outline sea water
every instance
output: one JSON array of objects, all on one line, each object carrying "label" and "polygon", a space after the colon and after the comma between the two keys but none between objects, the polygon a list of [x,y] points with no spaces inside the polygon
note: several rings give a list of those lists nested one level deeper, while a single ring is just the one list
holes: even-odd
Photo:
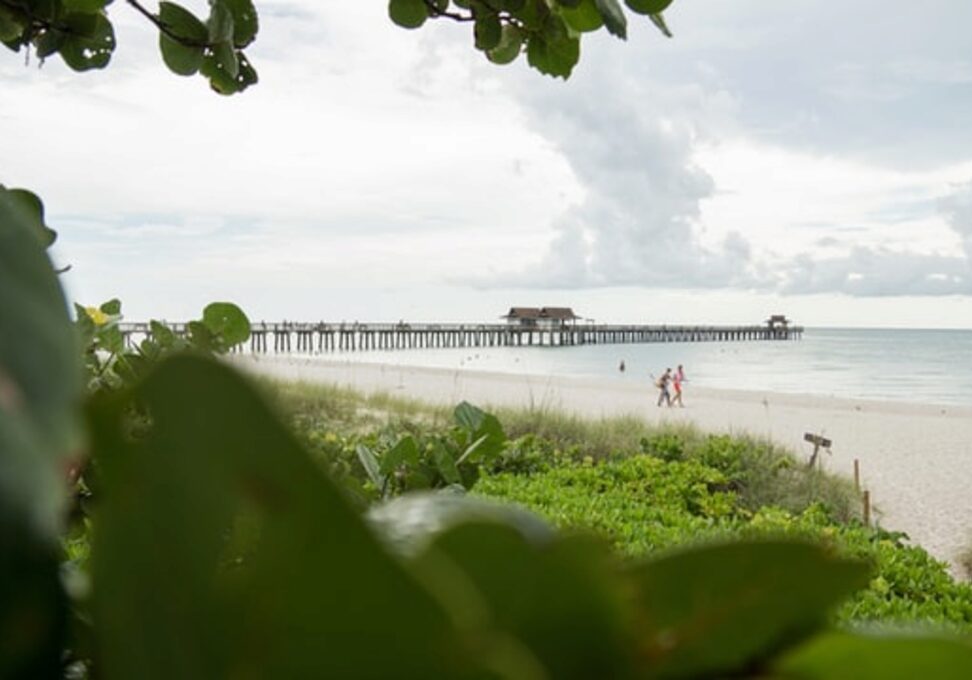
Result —
[{"label": "sea water", "polygon": [[[801,340],[588,345],[557,347],[494,347],[348,352],[322,355],[327,359],[345,359],[356,361],[547,376],[578,376],[652,384],[652,377],[682,363],[688,380],[687,390],[694,386],[940,404],[972,405],[972,330],[924,330],[807,328]],[[618,370],[623,360],[625,371]]]}]

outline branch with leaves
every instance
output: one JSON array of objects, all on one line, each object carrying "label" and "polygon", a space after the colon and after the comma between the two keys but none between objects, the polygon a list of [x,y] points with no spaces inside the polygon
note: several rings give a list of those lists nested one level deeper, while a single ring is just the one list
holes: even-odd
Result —
[{"label": "branch with leaves", "polygon": [[[137,0],[124,0],[127,4],[153,24],[159,31],[159,46],[165,64],[176,74],[188,76],[200,73],[208,79],[213,89],[222,94],[234,94],[257,82],[257,73],[242,51],[255,40],[259,26],[257,13],[252,0],[209,0],[210,12],[205,22],[183,7],[173,2],[159,2],[157,13],[153,13]],[[32,50],[41,60],[58,53],[69,67],[77,71],[106,68],[116,47],[114,31],[106,9],[113,0],[0,0],[0,42],[13,51]]]},{"label": "branch with leaves", "polygon": [[[509,64],[525,52],[528,64],[544,74],[567,79],[579,60],[581,35],[601,29],[626,40],[628,20],[620,0],[389,0],[388,13],[394,24],[410,29],[419,28],[430,18],[473,24],[473,45],[495,64]],[[175,2],[161,1],[155,13],[139,0],[123,1],[147,20],[159,31],[159,47],[164,63],[174,73],[185,76],[201,74],[216,92],[229,95],[242,91],[259,80],[256,72],[243,51],[256,39],[259,23],[253,0],[209,0],[209,15],[204,20]],[[71,69],[78,71],[107,68],[116,47],[115,33],[106,9],[114,0],[0,0],[0,43],[15,52],[32,50],[41,61],[57,53]],[[667,37],[671,35],[661,14],[673,0],[622,0],[631,12],[647,16]]]},{"label": "branch with leaves", "polygon": [[[621,39],[627,38],[627,18],[619,0],[389,0],[389,16],[398,25],[409,29],[420,28],[428,19],[447,19],[459,22],[472,22],[475,48],[484,53],[490,61],[499,64],[509,64],[525,51],[530,66],[547,75],[568,78],[579,59],[581,34],[604,29]],[[645,15],[667,36],[672,37],[661,13],[671,5],[672,0],[624,0],[624,4],[634,13]]]}]

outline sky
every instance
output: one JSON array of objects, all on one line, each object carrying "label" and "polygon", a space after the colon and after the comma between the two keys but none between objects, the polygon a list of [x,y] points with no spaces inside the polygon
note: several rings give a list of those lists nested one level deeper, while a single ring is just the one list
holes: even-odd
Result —
[{"label": "sky", "polygon": [[[90,305],[118,296],[128,320],[195,318],[210,300],[236,301],[254,320],[357,321],[495,321],[511,306],[571,306],[581,316],[605,323],[756,323],[777,312],[809,326],[972,327],[972,40],[972,4],[959,0],[895,3],[861,0],[834,8],[813,0],[676,0],[665,15],[675,37],[667,40],[643,17],[632,16],[626,43],[605,34],[584,36],[580,63],[566,83],[529,69],[524,58],[500,68],[473,49],[470,25],[436,20],[413,32],[392,25],[384,0],[258,0],[261,33],[247,52],[261,83],[229,99],[212,93],[203,79],[171,75],[160,60],[154,29],[122,2],[109,7],[119,44],[108,70],[75,75],[55,57],[41,64],[5,50],[0,58],[0,183],[32,189],[44,198],[49,224],[60,232],[54,255],[71,299]],[[203,15],[205,1],[183,3]]]}]

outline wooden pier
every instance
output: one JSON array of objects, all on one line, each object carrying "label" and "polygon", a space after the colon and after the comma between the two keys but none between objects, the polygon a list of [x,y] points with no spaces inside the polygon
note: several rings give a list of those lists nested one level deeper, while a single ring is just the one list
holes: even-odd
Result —
[{"label": "wooden pier", "polygon": [[[772,319],[763,325],[729,326],[568,324],[533,327],[506,324],[362,323],[345,323],[261,322],[252,324],[248,350],[254,353],[315,353],[442,348],[517,347],[558,347],[605,344],[683,342],[779,341],[800,339],[804,328],[786,323],[773,323]],[[134,345],[149,332],[149,323],[121,323],[120,328],[129,345]],[[185,324],[168,324],[177,333],[185,333]]]}]

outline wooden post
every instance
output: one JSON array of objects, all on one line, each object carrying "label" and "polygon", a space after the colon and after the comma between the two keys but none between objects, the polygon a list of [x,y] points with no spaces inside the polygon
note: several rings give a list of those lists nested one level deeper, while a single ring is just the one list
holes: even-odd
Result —
[{"label": "wooden post", "polygon": [[858,459],[854,459],[853,465],[854,473],[854,479],[855,489],[859,494],[860,490],[860,468]]},{"label": "wooden post", "polygon": [[864,490],[863,495],[863,521],[865,526],[870,526],[871,512],[870,498],[870,494],[868,490]]}]

